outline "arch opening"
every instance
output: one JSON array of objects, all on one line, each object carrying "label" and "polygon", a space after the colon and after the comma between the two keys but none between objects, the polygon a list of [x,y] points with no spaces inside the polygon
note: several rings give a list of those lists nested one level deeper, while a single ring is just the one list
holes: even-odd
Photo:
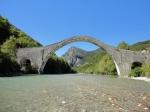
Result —
[{"label": "arch opening", "polygon": [[142,67],[142,63],[140,62],[133,62],[131,68],[132,69],[134,69],[138,67]]},{"label": "arch opening", "polygon": [[59,58],[54,55],[53,55],[50,57],[49,58],[44,68],[43,73],[46,74],[60,74],[73,73],[73,71],[69,65],[68,66],[68,62],[67,64],[62,58]]},{"label": "arch opening", "polygon": [[114,48],[112,48],[109,46],[108,46],[105,44],[93,38],[88,38],[90,37],[86,38],[86,37],[81,38],[83,37],[76,38],[72,37],[74,38],[70,38],[60,42],[54,44],[53,49],[51,49],[44,60],[40,69],[40,70],[43,74],[43,71],[45,67],[45,65],[46,65],[48,60],[51,55],[51,53],[53,53],[60,49],[61,48],[71,43],[78,42],[79,41],[83,42],[87,42],[95,45],[100,48],[101,48],[108,53],[111,57],[111,59],[112,59],[115,66],[116,69],[116,64],[114,62],[115,62],[110,52],[109,51]]},{"label": "arch opening", "polygon": [[24,57],[24,59],[23,57],[20,61],[21,71],[25,73],[28,73],[30,71],[31,67],[31,63],[30,59]]},{"label": "arch opening", "polygon": [[142,76],[143,74],[141,69],[142,65],[142,63],[140,62],[133,62],[131,66],[131,72],[130,70],[129,76],[138,77]]},{"label": "arch opening", "polygon": [[32,61],[29,59],[24,57],[20,60],[21,72],[22,72],[26,74],[34,73],[38,73],[37,68],[37,66],[33,65],[32,66]]}]

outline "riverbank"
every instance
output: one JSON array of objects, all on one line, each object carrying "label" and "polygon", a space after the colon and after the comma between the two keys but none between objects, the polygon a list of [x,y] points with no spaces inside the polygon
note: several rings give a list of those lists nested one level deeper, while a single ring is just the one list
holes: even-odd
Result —
[{"label": "riverbank", "polygon": [[0,112],[22,112],[22,110],[29,112],[74,112],[99,112],[103,111],[112,112],[150,112],[150,99],[149,95],[150,91],[149,86],[150,88],[150,83],[146,83],[145,81],[140,81],[130,80],[126,78],[117,78],[104,76],[100,76],[87,74],[82,75],[80,74],[64,74],[58,75],[54,74],[45,75],[41,75],[29,76],[33,74],[28,74],[28,76],[10,77],[0,78]]},{"label": "riverbank", "polygon": [[141,80],[145,81],[150,82],[150,78],[144,77],[131,77],[131,79],[140,80]]}]

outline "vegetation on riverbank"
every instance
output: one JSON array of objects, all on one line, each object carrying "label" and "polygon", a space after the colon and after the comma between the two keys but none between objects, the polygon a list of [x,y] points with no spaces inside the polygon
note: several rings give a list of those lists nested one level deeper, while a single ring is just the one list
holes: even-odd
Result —
[{"label": "vegetation on riverbank", "polygon": [[51,55],[51,56],[48,61],[44,69],[44,74],[58,74],[71,73],[75,73],[75,70],[74,72],[66,61],[65,62],[63,58],[60,58],[55,55]]},{"label": "vegetation on riverbank", "polygon": [[150,78],[150,59],[148,62],[144,63],[141,67],[137,67],[131,70],[131,72],[129,74],[130,77],[138,77],[145,76]]},{"label": "vegetation on riverbank", "polygon": [[1,53],[0,51],[0,76],[13,76],[13,75],[18,73],[20,71],[20,67],[15,60],[11,59],[11,57],[7,54]]},{"label": "vegetation on riverbank", "polygon": [[99,52],[89,55],[91,56],[86,57],[85,61],[86,59],[85,63],[79,66],[74,68],[76,71],[83,73],[90,73],[95,74],[110,75],[117,75],[117,73],[114,62],[113,61],[109,55],[104,51],[100,52]]}]

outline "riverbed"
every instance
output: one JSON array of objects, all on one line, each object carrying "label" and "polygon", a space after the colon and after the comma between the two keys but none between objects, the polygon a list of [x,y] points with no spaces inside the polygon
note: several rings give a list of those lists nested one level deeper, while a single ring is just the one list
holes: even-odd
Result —
[{"label": "riverbed", "polygon": [[101,76],[82,74],[63,74],[59,75],[40,75],[26,76],[10,77],[6,77],[0,78],[0,112],[150,112],[150,82],[140,81],[142,80],[136,80],[124,78],[120,78],[105,76]]}]

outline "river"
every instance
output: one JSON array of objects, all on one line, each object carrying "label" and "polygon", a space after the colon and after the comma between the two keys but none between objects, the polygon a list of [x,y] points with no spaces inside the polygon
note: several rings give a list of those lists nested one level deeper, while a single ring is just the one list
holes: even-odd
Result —
[{"label": "river", "polygon": [[0,112],[150,112],[150,82],[136,80],[124,78],[118,78],[106,76],[102,76],[79,74],[67,74],[63,75],[40,75],[26,76],[10,77],[0,78]]}]

